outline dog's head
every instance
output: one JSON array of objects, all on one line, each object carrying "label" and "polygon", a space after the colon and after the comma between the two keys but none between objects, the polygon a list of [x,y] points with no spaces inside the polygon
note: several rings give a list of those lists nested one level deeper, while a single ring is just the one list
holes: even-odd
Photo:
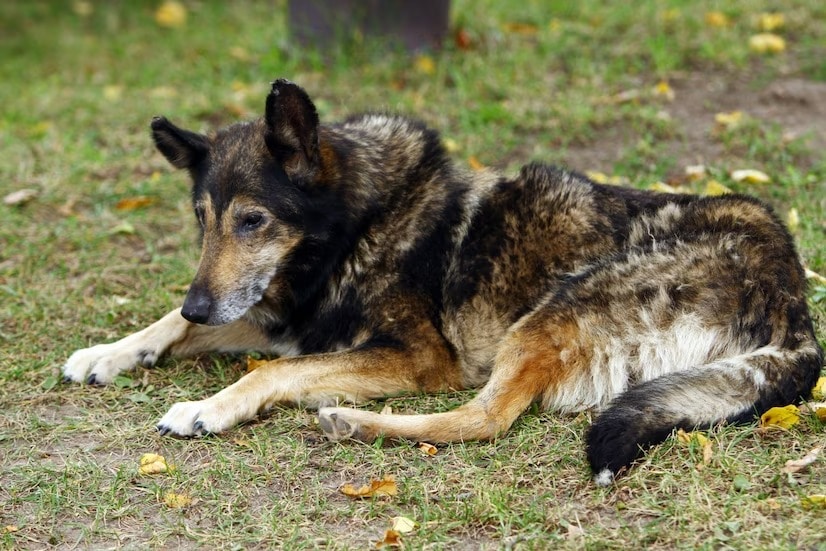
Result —
[{"label": "dog's head", "polygon": [[267,98],[264,118],[252,122],[235,124],[210,136],[181,129],[162,117],[156,117],[150,125],[157,149],[176,167],[189,170],[193,180],[193,205],[202,233],[202,255],[197,273],[186,297],[182,310],[183,316],[191,322],[218,325],[239,319],[263,298],[281,268],[302,240],[306,224],[308,193],[307,185],[317,178],[320,171],[319,122],[315,107],[304,90],[287,80],[277,80]]}]

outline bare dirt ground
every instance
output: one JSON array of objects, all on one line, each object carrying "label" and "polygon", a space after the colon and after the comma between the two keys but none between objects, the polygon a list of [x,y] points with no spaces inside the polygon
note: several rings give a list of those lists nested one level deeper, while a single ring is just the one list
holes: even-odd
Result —
[{"label": "bare dirt ground", "polygon": [[[669,82],[675,93],[675,100],[663,106],[663,111],[671,117],[678,132],[677,136],[662,143],[665,153],[674,158],[676,167],[697,164],[712,164],[725,156],[724,145],[710,135],[716,113],[740,111],[747,116],[765,123],[779,125],[787,139],[804,138],[812,153],[809,163],[813,163],[826,149],[826,83],[796,78],[781,78],[758,85],[741,76],[699,72],[686,74]],[[597,169],[607,171],[637,138],[625,126],[607,128],[592,142],[584,146],[571,146],[564,157],[567,165],[578,169]]]}]

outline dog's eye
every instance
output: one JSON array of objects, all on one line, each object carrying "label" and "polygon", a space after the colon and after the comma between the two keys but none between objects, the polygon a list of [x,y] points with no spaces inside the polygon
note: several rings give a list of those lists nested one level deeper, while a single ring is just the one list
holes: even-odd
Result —
[{"label": "dog's eye", "polygon": [[259,227],[263,223],[264,217],[261,213],[255,212],[244,215],[242,220],[241,227],[242,230],[247,231],[253,230]]}]

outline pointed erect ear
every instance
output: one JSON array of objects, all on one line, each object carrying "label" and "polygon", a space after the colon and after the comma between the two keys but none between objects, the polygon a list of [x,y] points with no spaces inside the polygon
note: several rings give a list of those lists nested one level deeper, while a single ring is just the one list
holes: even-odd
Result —
[{"label": "pointed erect ear", "polygon": [[265,116],[267,126],[266,143],[271,153],[284,167],[288,174],[293,175],[310,171],[318,165],[319,159],[318,127],[319,121],[316,109],[306,92],[294,83],[284,79],[280,79],[273,82],[271,91],[267,98]]},{"label": "pointed erect ear", "polygon": [[179,128],[170,122],[164,117],[154,117],[151,123],[152,135],[157,148],[169,161],[175,168],[192,168],[205,157],[209,149],[209,141],[206,136]]}]

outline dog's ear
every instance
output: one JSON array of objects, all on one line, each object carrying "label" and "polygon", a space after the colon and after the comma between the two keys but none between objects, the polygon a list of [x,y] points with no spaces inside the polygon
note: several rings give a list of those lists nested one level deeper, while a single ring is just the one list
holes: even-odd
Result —
[{"label": "dog's ear", "polygon": [[318,132],[319,120],[316,109],[306,92],[295,84],[285,79],[279,79],[272,83],[272,89],[266,100],[265,120],[267,127],[265,138],[268,149],[275,159],[281,163],[287,173],[293,176],[313,170],[319,164],[319,145]]},{"label": "dog's ear", "polygon": [[206,136],[177,127],[164,117],[154,117],[151,122],[152,137],[158,150],[166,157],[171,164],[177,168],[192,168],[205,157],[209,149],[209,141]]}]

